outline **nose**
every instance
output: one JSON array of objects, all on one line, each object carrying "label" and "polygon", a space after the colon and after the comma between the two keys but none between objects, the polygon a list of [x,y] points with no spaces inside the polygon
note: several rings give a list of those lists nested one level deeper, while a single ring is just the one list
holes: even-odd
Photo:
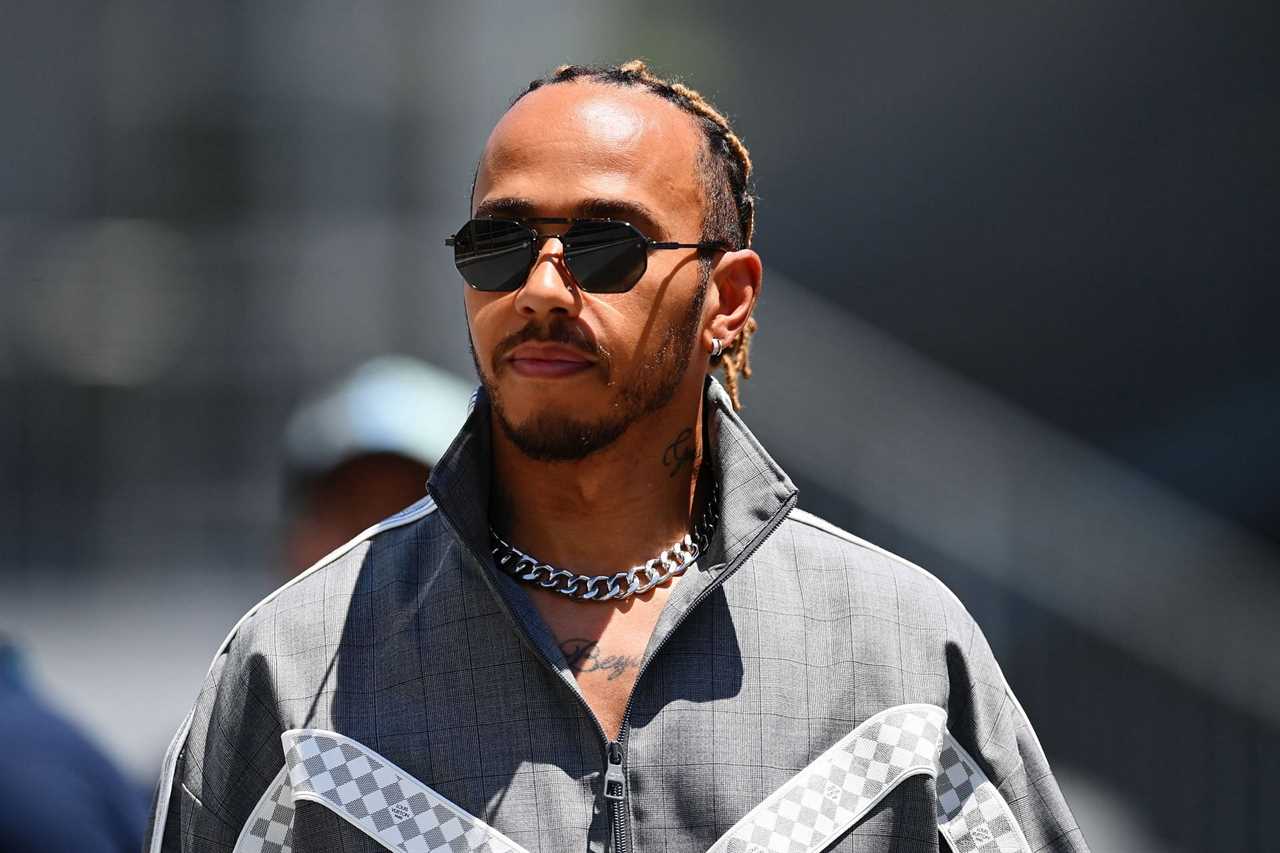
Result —
[{"label": "nose", "polygon": [[518,312],[529,317],[537,317],[558,314],[577,316],[581,306],[581,298],[565,264],[563,244],[558,237],[550,236],[543,242],[536,260],[523,286],[516,292],[515,307]]}]

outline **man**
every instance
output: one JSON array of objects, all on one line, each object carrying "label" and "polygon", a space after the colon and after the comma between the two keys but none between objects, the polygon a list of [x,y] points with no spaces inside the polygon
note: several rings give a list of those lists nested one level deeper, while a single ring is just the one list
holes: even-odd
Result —
[{"label": "man", "polygon": [[[1085,850],[1033,732],[968,613],[932,576],[798,509],[794,486],[735,415],[761,281],[761,261],[749,247],[755,218],[747,152],[722,116],[694,92],[633,63],[613,68],[565,67],[530,86],[495,127],[480,157],[469,220],[452,238],[482,391],[467,423],[432,474],[429,497],[375,527],[255,608],[234,630],[215,660],[192,716],[176,737],[160,784],[151,850],[189,850],[798,851]],[[716,364],[725,367],[725,388],[706,377]]]}]

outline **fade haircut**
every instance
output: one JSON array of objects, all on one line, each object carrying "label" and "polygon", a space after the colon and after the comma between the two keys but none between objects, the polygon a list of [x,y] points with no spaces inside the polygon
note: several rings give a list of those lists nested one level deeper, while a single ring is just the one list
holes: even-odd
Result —
[{"label": "fade haircut", "polygon": [[[701,131],[704,144],[698,155],[699,174],[704,190],[704,207],[701,240],[720,243],[735,249],[749,248],[754,234],[756,202],[752,181],[752,166],[748,150],[733,130],[727,118],[697,91],[675,80],[667,80],[654,75],[641,59],[617,65],[562,65],[546,76],[532,81],[512,102],[512,106],[526,95],[545,86],[581,80],[643,89],[677,106],[693,118]],[[747,322],[740,335],[731,342],[713,362],[723,370],[726,389],[736,410],[741,410],[740,381],[751,377],[749,357],[750,340],[758,325],[753,316]],[[701,260],[704,288],[714,261],[709,256]]]}]

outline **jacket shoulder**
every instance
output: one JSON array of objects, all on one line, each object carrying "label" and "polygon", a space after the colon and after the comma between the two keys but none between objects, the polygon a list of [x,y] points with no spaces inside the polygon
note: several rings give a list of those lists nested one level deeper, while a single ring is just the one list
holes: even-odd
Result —
[{"label": "jacket shoulder", "polygon": [[403,570],[406,561],[396,559],[396,554],[418,539],[418,526],[424,525],[431,529],[425,536],[439,535],[435,527],[441,520],[433,499],[427,496],[393,515],[369,527],[275,590],[252,607],[233,627],[217,650],[215,660],[235,646],[253,647],[259,634],[278,638],[280,625],[291,626],[297,621],[314,622],[315,608],[334,598],[351,598],[362,584],[383,585],[386,576]]},{"label": "jacket shoulder", "polygon": [[325,633],[329,608],[339,608],[357,592],[357,584],[372,583],[365,568],[400,572],[409,560],[395,558],[423,535],[413,525],[436,522],[434,502],[428,497],[365,530],[257,603],[232,628],[216,650],[193,709],[177,732],[164,761],[155,807],[149,850],[171,849],[165,829],[171,814],[194,821],[202,829],[182,831],[212,832],[230,846],[233,839],[221,837],[241,825],[269,780],[276,774],[283,759],[279,747],[279,734],[288,726],[290,703],[280,695],[312,697],[323,680],[323,659],[331,639]]},{"label": "jacket shoulder", "polygon": [[934,624],[947,624],[954,633],[966,635],[976,627],[972,616],[952,591],[932,573],[902,557],[853,534],[822,518],[797,508],[790,512],[784,526],[797,553],[807,553],[818,557],[822,565],[837,565],[854,574],[860,586],[891,595],[898,609],[904,608],[912,610],[923,608],[934,614]]},{"label": "jacket shoulder", "polygon": [[[1004,676],[983,633],[964,605],[944,583],[921,567],[805,511],[795,509],[784,524],[790,532],[790,545],[800,561],[841,568],[850,573],[849,586],[871,597],[874,613],[893,613],[900,653],[923,671],[939,664],[947,680],[946,698],[933,702],[947,711],[947,731],[976,759],[995,788],[1006,798],[1018,823],[1026,833],[1032,850],[1088,851],[1055,780],[1033,726]],[[937,645],[929,640],[930,626],[945,638],[943,659],[937,660]]]}]

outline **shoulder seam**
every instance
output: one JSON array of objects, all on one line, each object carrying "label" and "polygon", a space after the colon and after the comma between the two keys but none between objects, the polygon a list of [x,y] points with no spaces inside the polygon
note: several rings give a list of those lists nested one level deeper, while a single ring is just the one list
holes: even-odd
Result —
[{"label": "shoulder seam", "polygon": [[949,597],[967,613],[967,609],[954,593],[940,580],[926,569],[898,555],[857,536],[807,511],[796,508],[791,511],[788,517],[797,522],[889,559],[923,575],[947,593]]},{"label": "shoulder seam", "polygon": [[246,612],[236,623],[219,646],[206,673],[207,679],[218,659],[227,649],[234,638],[247,621],[287,589],[340,558],[360,544],[383,532],[412,523],[433,513],[437,508],[433,498],[427,496],[408,507],[369,527],[266,596]]}]

